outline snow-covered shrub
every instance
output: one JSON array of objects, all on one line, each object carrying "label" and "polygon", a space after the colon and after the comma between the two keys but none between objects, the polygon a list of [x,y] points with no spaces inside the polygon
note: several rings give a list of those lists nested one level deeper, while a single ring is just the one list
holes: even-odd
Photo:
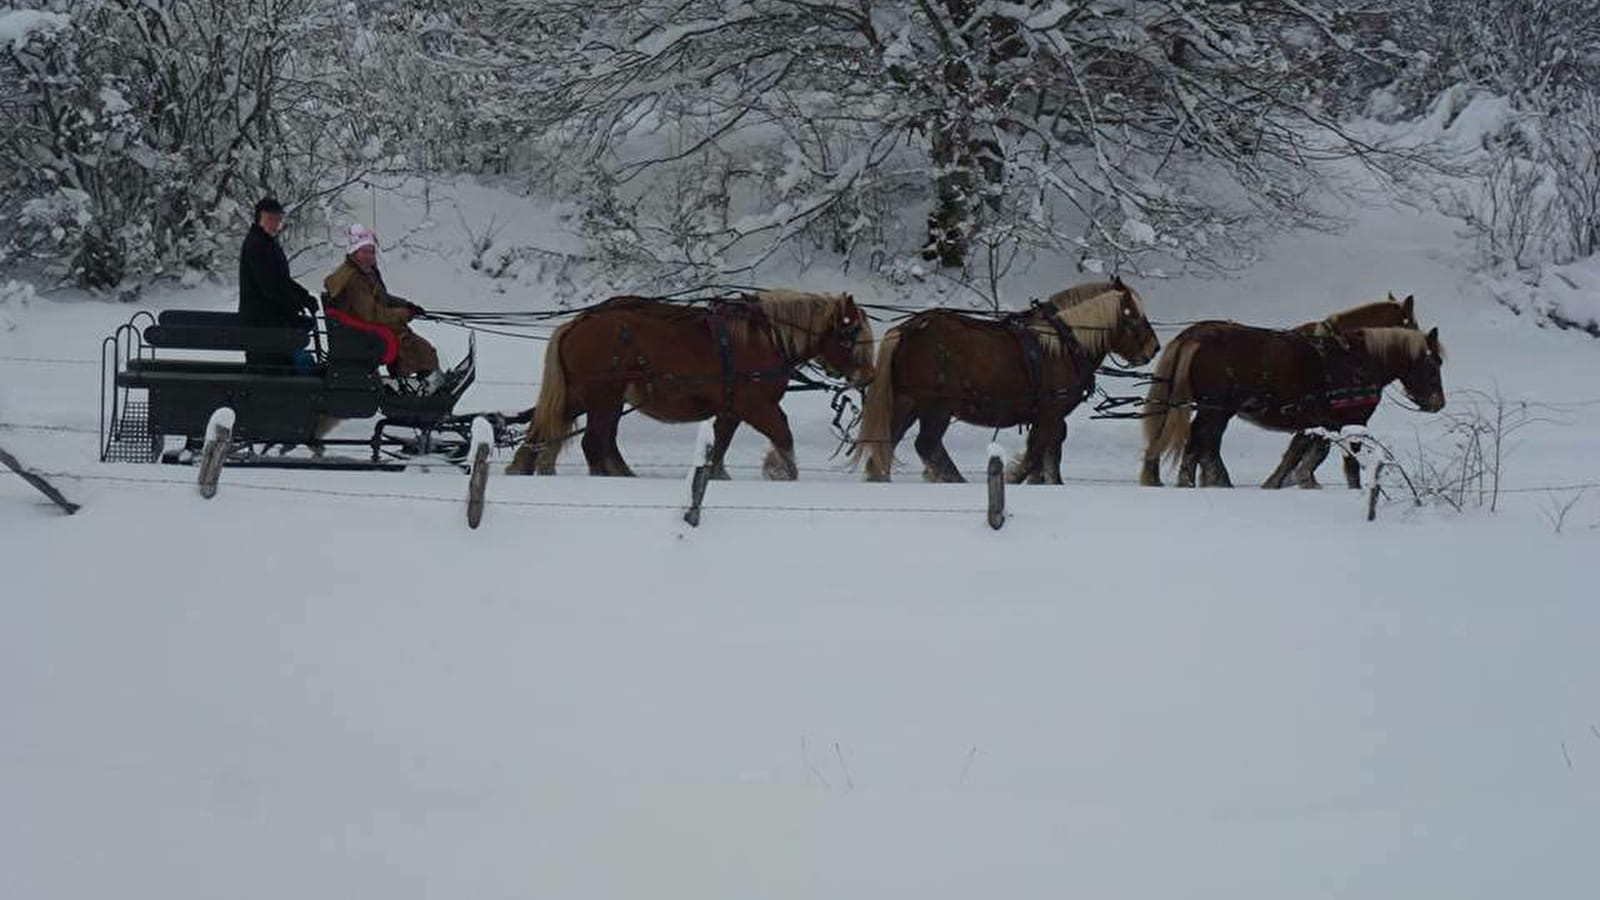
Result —
[{"label": "snow-covered shrub", "polygon": [[1457,134],[1457,145],[1477,167],[1477,178],[1455,192],[1445,211],[1462,218],[1478,236],[1482,260],[1492,269],[1532,272],[1551,265],[1566,265],[1600,253],[1600,93],[1575,94],[1561,107],[1530,108],[1508,99],[1495,103],[1470,102],[1469,108],[1493,110],[1490,116],[1480,114],[1475,122],[1451,127]]},{"label": "snow-covered shrub", "polygon": [[0,284],[0,331],[8,331],[16,329],[22,320],[24,311],[31,302],[37,299],[35,288],[31,283],[14,280],[8,280]]},{"label": "snow-covered shrub", "polygon": [[1559,265],[1600,254],[1600,84],[1592,91],[1585,93],[1569,109],[1549,115],[1539,129],[1539,159],[1551,172],[1553,192],[1551,211],[1554,245],[1553,258]]},{"label": "snow-covered shrub", "polygon": [[1371,60],[1373,51],[1397,50],[1388,57],[1397,62],[1393,79],[1374,96],[1375,107],[1368,110],[1392,119],[1418,114],[1439,93],[1454,84],[1467,83],[1509,98],[1530,109],[1562,107],[1600,82],[1600,5],[1590,0],[1416,0],[1392,5],[1381,21],[1382,41],[1362,51]]}]

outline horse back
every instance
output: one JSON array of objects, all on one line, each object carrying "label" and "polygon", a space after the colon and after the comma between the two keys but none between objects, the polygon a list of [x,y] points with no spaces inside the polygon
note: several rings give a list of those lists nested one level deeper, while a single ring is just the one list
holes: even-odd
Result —
[{"label": "horse back", "polygon": [[1188,373],[1189,388],[1196,397],[1228,402],[1273,396],[1303,395],[1326,381],[1324,350],[1318,339],[1306,334],[1222,321],[1206,321],[1190,326],[1171,342],[1172,352],[1184,344],[1196,345]]},{"label": "horse back", "polygon": [[1004,427],[1031,421],[1042,403],[1058,403],[1055,397],[1083,377],[1067,361],[1045,357],[1035,336],[1031,341],[1025,330],[1038,327],[1025,313],[999,320],[950,309],[935,309],[918,312],[895,329],[900,333],[893,360],[894,390],[925,405],[946,408],[959,419],[973,424]]}]

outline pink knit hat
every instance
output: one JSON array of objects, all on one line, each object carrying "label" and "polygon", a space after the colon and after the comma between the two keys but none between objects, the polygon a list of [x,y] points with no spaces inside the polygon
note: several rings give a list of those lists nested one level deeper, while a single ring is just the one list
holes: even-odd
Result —
[{"label": "pink knit hat", "polygon": [[372,231],[360,224],[352,224],[348,230],[347,241],[347,253],[352,254],[364,246],[377,247],[376,236]]}]

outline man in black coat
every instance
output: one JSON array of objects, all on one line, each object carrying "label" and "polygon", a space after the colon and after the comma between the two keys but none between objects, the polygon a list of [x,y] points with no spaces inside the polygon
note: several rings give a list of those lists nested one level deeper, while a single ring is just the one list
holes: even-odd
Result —
[{"label": "man in black coat", "polygon": [[[239,316],[243,325],[297,328],[309,335],[314,326],[313,315],[317,306],[316,298],[291,278],[287,258],[276,237],[283,225],[284,209],[279,201],[269,195],[256,204],[254,222],[241,247],[239,275]],[[292,366],[294,356],[275,353],[247,352],[247,364]]]}]

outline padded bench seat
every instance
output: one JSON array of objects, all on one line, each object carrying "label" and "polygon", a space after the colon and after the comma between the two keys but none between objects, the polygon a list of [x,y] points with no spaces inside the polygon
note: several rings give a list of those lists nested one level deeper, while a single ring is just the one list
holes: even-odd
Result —
[{"label": "padded bench seat", "polygon": [[[157,322],[143,331],[144,341],[153,348],[167,350],[255,352],[288,356],[305,348],[316,322],[306,316],[306,329],[242,325],[238,313],[221,311],[170,309],[158,314]],[[338,366],[374,368],[393,359],[397,348],[395,337],[388,329],[356,320],[339,310],[327,309],[328,360]]]},{"label": "padded bench seat", "polygon": [[144,341],[153,348],[274,353],[288,355],[305,348],[309,341],[308,332],[292,328],[260,327],[248,327],[233,325],[171,325],[159,324],[145,328]]},{"label": "padded bench seat", "polygon": [[[259,384],[262,373],[260,367],[253,367],[240,363],[182,360],[143,360],[130,361],[125,371],[118,374],[116,380],[119,385],[131,387],[148,387],[154,385],[177,385],[203,383],[222,385],[244,384]],[[319,371],[303,372],[286,372],[272,375],[272,383],[287,389],[316,390],[324,386],[323,373]]]}]

